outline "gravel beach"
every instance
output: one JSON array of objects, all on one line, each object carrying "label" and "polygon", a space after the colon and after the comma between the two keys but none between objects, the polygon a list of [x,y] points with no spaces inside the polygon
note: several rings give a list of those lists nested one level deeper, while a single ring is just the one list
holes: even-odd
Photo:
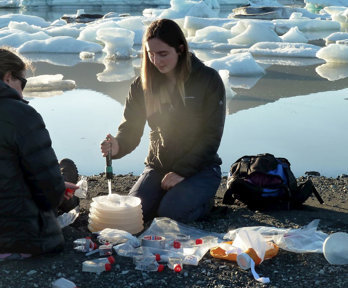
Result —
[{"label": "gravel beach", "polygon": [[[186,265],[180,273],[176,273],[169,269],[160,272],[143,272],[134,269],[134,265],[131,258],[115,255],[116,261],[110,272],[104,272],[100,274],[82,272],[82,262],[96,257],[94,255],[87,257],[82,252],[76,252],[73,248],[74,239],[93,235],[87,228],[90,202],[93,197],[108,194],[106,178],[102,175],[88,176],[88,197],[80,202],[80,215],[73,224],[63,229],[66,242],[64,251],[58,254],[50,254],[24,260],[0,262],[0,287],[28,288],[33,287],[51,287],[53,280],[63,277],[75,283],[79,288],[92,287],[213,287],[219,288],[231,287],[348,287],[348,265],[330,265],[321,253],[309,253],[303,254],[290,252],[280,249],[277,256],[264,262],[256,268],[260,276],[269,277],[271,282],[267,284],[261,284],[255,281],[250,272],[240,269],[236,263],[214,258],[208,253],[203,257],[198,266],[192,266]],[[329,178],[321,176],[312,177],[312,180],[325,203],[321,205],[314,196],[308,199],[300,210],[262,211],[251,211],[243,204],[239,202],[229,206],[221,204],[227,178],[223,178],[215,199],[215,205],[210,215],[201,220],[187,225],[212,232],[225,233],[233,229],[248,226],[266,226],[282,228],[299,228],[306,225],[315,219],[320,219],[318,229],[328,234],[336,232],[348,232],[348,176],[342,175],[335,178]],[[113,193],[127,194],[138,177],[131,175],[115,175],[112,184]],[[297,181],[301,181],[306,177],[300,177]]]}]

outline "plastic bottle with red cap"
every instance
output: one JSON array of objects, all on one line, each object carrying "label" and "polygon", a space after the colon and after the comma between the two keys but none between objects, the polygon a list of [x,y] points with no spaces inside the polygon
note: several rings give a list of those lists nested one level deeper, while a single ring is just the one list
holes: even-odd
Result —
[{"label": "plastic bottle with red cap", "polygon": [[162,272],[164,269],[164,265],[157,262],[160,256],[158,254],[154,255],[150,255],[142,256],[144,255],[134,256],[133,258],[133,262],[135,265],[135,269],[138,270],[150,272]]},{"label": "plastic bottle with red cap", "polygon": [[74,249],[77,251],[85,252],[89,252],[98,248],[98,245],[91,240],[91,237],[87,237],[83,238],[77,239],[73,242],[74,244]]},{"label": "plastic bottle with red cap", "polygon": [[175,271],[176,272],[181,272],[183,268],[183,262],[181,258],[173,257],[169,257],[168,259],[168,263],[167,265],[170,269]]},{"label": "plastic bottle with red cap", "polygon": [[60,278],[56,280],[52,283],[52,288],[78,288],[73,282],[67,279],[62,277],[63,278]]},{"label": "plastic bottle with red cap", "polygon": [[110,263],[105,263],[97,261],[91,260],[87,260],[82,263],[82,271],[85,272],[91,272],[99,274],[105,271],[109,271],[113,268],[112,267]]},{"label": "plastic bottle with red cap", "polygon": [[115,262],[115,258],[112,256],[108,256],[110,257],[103,257],[91,260],[92,261],[98,264],[100,263],[109,264],[114,264]]}]

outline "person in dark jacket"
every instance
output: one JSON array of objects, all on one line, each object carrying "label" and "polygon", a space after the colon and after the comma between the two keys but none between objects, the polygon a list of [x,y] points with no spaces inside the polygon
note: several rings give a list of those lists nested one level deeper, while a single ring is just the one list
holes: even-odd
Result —
[{"label": "person in dark jacket", "polygon": [[161,19],[150,24],[145,33],[143,43],[143,56],[141,74],[132,84],[125,105],[123,119],[114,138],[110,133],[101,144],[101,150],[104,158],[110,149],[114,160],[122,157],[134,150],[140,141],[146,121],[151,129],[149,153],[145,162],[145,169],[131,190],[129,195],[141,197],[144,220],[148,221],[157,216],[168,217],[181,222],[188,222],[193,221],[203,216],[210,211],[217,190],[221,180],[221,173],[220,166],[222,162],[217,153],[223,132],[226,106],[224,85],[217,71],[204,65],[196,56],[188,51],[188,45],[181,29],[174,21],[167,19]]},{"label": "person in dark jacket", "polygon": [[[29,67],[30,63],[10,49],[2,47],[0,51],[0,259],[16,259],[48,252],[60,251],[63,247],[64,243],[63,235],[56,219],[55,211],[65,197],[67,200],[72,198],[72,192],[79,187],[71,183],[64,182],[56,156],[51,146],[51,139],[40,114],[23,99],[22,93],[26,84],[25,73]],[[65,193],[66,188],[70,188],[71,193]]]}]

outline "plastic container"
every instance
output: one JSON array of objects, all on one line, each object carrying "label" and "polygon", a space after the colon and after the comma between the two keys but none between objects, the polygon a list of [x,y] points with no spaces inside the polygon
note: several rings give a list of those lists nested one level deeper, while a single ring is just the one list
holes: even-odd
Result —
[{"label": "plastic container", "polygon": [[99,248],[99,255],[102,256],[111,256],[113,252],[112,250],[113,246],[112,244],[103,244],[105,245],[100,245]]},{"label": "plastic container", "polygon": [[98,248],[97,244],[92,241],[90,237],[87,237],[83,238],[77,239],[73,242],[74,246],[74,249],[78,251],[85,252],[89,252]]},{"label": "plastic container", "polygon": [[89,261],[92,261],[96,263],[97,264],[101,264],[99,263],[106,264],[114,264],[115,262],[115,258],[112,256],[108,256],[110,257],[103,257],[91,260]]},{"label": "plastic container", "polygon": [[175,271],[176,272],[181,272],[183,268],[182,258],[181,260],[181,258],[173,257],[169,257],[168,259],[168,263],[167,265],[170,269]]},{"label": "plastic container", "polygon": [[337,232],[332,234],[326,238],[323,244],[323,253],[325,258],[330,264],[339,265],[343,265],[348,264],[348,233],[341,232]]},{"label": "plastic container", "polygon": [[52,283],[52,288],[78,288],[73,282],[65,278],[60,278],[56,280]]},{"label": "plastic container", "polygon": [[110,271],[112,267],[110,263],[105,263],[97,261],[91,260],[87,260],[82,263],[82,271],[85,272],[91,272],[99,274],[105,271]]},{"label": "plastic container", "polygon": [[143,271],[152,272],[161,272],[164,270],[164,266],[163,264],[159,264],[156,260],[158,257],[159,256],[151,255],[146,256],[142,255],[138,255],[140,256],[134,256],[133,258],[133,262],[135,265],[135,269]]},{"label": "plastic container", "polygon": [[88,229],[93,232],[100,231],[107,228],[123,230],[133,234],[140,233],[143,229],[143,219],[141,202],[140,198],[132,196],[126,196],[115,194],[103,195],[105,196],[94,197],[90,207],[89,221]]}]

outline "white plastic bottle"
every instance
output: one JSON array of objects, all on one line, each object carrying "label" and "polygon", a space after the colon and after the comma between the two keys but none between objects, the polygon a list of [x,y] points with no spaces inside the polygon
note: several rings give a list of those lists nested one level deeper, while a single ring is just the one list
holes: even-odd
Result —
[{"label": "white plastic bottle", "polygon": [[105,271],[110,271],[111,269],[111,264],[109,263],[97,263],[92,260],[87,260],[82,263],[82,271],[85,272],[91,272],[99,274]]},{"label": "white plastic bottle", "polygon": [[110,257],[103,257],[91,260],[89,261],[92,261],[96,263],[97,264],[101,264],[99,263],[106,264],[114,264],[115,262],[115,258],[112,256],[108,256]]},{"label": "white plastic bottle", "polygon": [[73,242],[74,244],[74,249],[78,251],[85,252],[89,252],[98,248],[96,243],[93,242],[90,237],[87,237],[83,238],[77,239]]},{"label": "white plastic bottle", "polygon": [[74,284],[76,283],[74,283],[69,280],[65,278],[60,278],[56,280],[52,283],[52,288],[79,288]]},{"label": "white plastic bottle", "polygon": [[156,255],[146,256],[140,255],[142,256],[137,256],[133,257],[133,262],[135,265],[135,269],[138,270],[150,272],[159,272],[163,271],[164,267],[164,265],[163,264],[159,264],[156,260]]}]

